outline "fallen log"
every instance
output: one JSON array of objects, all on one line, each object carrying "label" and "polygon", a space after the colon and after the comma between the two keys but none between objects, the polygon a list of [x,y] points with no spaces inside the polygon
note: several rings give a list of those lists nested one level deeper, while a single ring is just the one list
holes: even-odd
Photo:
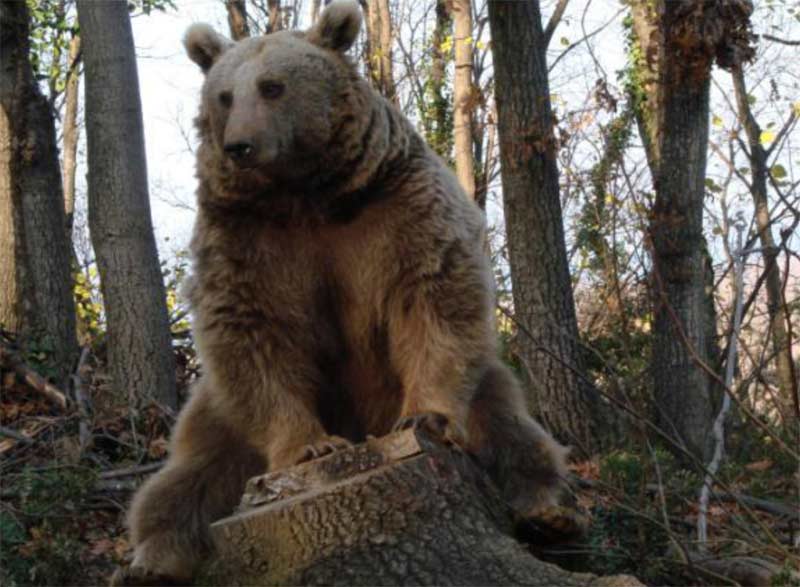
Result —
[{"label": "fallen log", "polygon": [[420,430],[406,430],[339,451],[320,459],[250,479],[237,513],[212,525],[212,534],[219,557],[201,580],[206,584],[249,585],[482,585],[638,586],[642,583],[630,576],[598,577],[590,574],[569,572],[533,557],[525,546],[516,541],[510,511],[484,473],[460,449],[442,444]]}]

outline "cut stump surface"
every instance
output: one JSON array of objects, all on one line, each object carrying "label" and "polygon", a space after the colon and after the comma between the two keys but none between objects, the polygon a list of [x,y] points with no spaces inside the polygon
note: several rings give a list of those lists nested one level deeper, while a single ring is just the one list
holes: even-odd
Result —
[{"label": "cut stump surface", "polygon": [[639,586],[637,579],[626,576],[603,577],[569,572],[533,557],[513,536],[513,525],[509,510],[485,474],[459,449],[441,444],[420,430],[404,430],[342,450],[320,459],[250,479],[237,513],[212,525],[212,534],[220,557],[206,579],[239,585],[484,585]]}]

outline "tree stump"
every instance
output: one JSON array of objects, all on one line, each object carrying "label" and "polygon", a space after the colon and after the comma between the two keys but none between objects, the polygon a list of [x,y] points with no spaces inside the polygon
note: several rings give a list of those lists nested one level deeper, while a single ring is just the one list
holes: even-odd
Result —
[{"label": "tree stump", "polygon": [[507,507],[486,475],[458,448],[444,445],[421,429],[393,433],[292,468],[255,477],[248,482],[242,501],[236,513],[211,525],[219,559],[204,579],[215,584],[238,585],[480,585],[641,586],[635,578],[626,576],[603,577],[567,571],[534,558],[513,536],[513,522]]}]

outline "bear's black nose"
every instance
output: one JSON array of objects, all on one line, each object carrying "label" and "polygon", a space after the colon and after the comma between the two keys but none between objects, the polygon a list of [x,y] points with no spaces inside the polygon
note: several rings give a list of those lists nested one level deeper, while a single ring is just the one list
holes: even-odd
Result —
[{"label": "bear's black nose", "polygon": [[245,142],[237,142],[235,143],[231,143],[224,145],[224,151],[232,160],[238,164],[244,164],[251,158],[254,153],[254,148],[252,144]]}]

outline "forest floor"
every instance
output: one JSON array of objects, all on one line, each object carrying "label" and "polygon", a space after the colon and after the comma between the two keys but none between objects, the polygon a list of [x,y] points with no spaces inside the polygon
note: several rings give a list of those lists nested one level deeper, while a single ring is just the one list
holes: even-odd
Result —
[{"label": "forest floor", "polygon": [[[0,364],[0,424],[0,584],[10,587],[26,585],[104,585],[116,566],[127,561],[131,551],[124,526],[124,510],[134,490],[165,459],[172,416],[155,407],[133,412],[126,398],[114,398],[101,367],[91,355],[82,367],[79,380],[92,405],[91,416],[72,407],[62,411],[14,370]],[[766,580],[771,585],[800,585],[790,571],[800,565],[800,531],[797,464],[765,441],[735,452],[748,458],[724,465],[708,512],[709,544],[703,551],[696,545],[697,498],[702,481],[700,473],[684,468],[667,452],[643,439],[630,439],[631,448],[614,450],[595,459],[572,464],[577,502],[592,516],[592,528],[586,541],[563,548],[538,548],[535,553],[572,570],[606,574],[630,573],[649,585],[736,584],[721,575],[733,573],[743,583]],[[197,372],[186,367],[192,358],[178,356],[181,398],[185,399],[189,381]]]}]

